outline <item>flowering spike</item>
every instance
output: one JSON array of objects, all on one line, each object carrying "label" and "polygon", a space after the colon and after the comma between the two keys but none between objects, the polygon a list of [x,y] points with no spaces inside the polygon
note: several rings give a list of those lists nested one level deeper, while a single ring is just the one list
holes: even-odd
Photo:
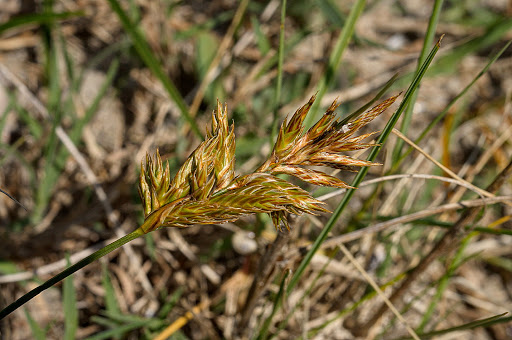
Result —
[{"label": "flowering spike", "polygon": [[275,175],[280,174],[289,174],[311,184],[350,188],[344,181],[320,171],[304,168],[309,165],[324,166],[346,170],[353,166],[369,166],[378,164],[341,155],[340,152],[364,149],[376,144],[360,142],[374,133],[370,133],[355,137],[351,136],[358,130],[376,117],[394,102],[396,96],[389,99],[369,110],[353,121],[343,125],[335,120],[334,110],[339,106],[335,101],[320,120],[304,134],[303,122],[315,99],[313,95],[308,103],[298,109],[288,122],[281,125],[278,136],[271,155],[254,173],[239,177],[234,174],[235,145],[234,126],[229,126],[227,118],[227,107],[218,102],[212,117],[211,129],[207,131],[207,139],[200,144],[183,164],[171,181],[168,163],[164,168],[158,149],[153,159],[149,154],[140,168],[139,191],[144,209],[145,221],[140,229],[146,233],[165,226],[184,227],[195,224],[210,224],[234,221],[242,216],[259,212],[269,213],[276,228],[280,230],[283,226],[289,229],[288,214],[313,214],[329,211],[323,207],[324,203],[313,198],[308,192]]}]

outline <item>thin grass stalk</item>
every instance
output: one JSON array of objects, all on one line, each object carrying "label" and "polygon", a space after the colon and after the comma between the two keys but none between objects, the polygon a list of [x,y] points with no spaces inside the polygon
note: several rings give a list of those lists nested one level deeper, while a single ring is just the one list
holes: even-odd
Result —
[{"label": "thin grass stalk", "polygon": [[[440,47],[440,39],[436,44],[423,64],[419,72],[406,92],[402,101],[398,109],[388,122],[382,133],[379,137],[377,143],[368,156],[367,161],[373,161],[379,152],[382,145],[386,140],[409,101],[414,90],[418,87],[420,82]],[[290,294],[300,279],[305,270],[311,261],[313,256],[320,247],[322,243],[326,238],[350,200],[354,193],[354,189],[348,189],[343,199],[335,210],[317,238],[309,252],[306,255],[293,275],[287,288],[287,294]],[[368,171],[368,167],[363,167],[358,173],[352,184],[353,187],[357,187],[362,181]]]},{"label": "thin grass stalk", "polygon": [[352,36],[355,29],[355,25],[365,6],[366,0],[357,0],[353,6],[336,42],[335,46],[331,54],[324,74],[320,81],[317,92],[317,97],[318,99],[311,109],[313,114],[306,118],[305,122],[305,126],[308,127],[317,119],[317,112],[321,101],[327,90],[335,78],[335,76],[340,65],[342,56]]},{"label": "thin grass stalk", "polygon": [[37,287],[33,289],[0,311],[0,320],[7,316],[18,308],[29,301],[40,293],[54,285],[70,275],[111,252],[127,243],[143,235],[144,234],[140,228],[113,242],[67,268]]},{"label": "thin grass stalk", "polygon": [[283,74],[284,52],[285,28],[286,8],[287,0],[282,0],[281,7],[281,13],[280,34],[279,38],[278,59],[277,71],[276,86],[274,101],[273,120],[271,134],[271,144],[275,140],[277,132],[278,122],[278,109],[280,105],[282,85]]},{"label": "thin grass stalk", "polygon": [[[444,0],[436,0],[434,3],[432,13],[430,17],[425,37],[418,61],[416,73],[418,73],[423,63],[427,57],[430,47],[434,41],[436,30]],[[403,115],[400,131],[405,135],[406,135],[411,121],[419,90],[419,87],[413,94],[409,104],[406,109]],[[398,140],[393,151],[393,164],[399,158],[402,151],[404,141]]]},{"label": "thin grass stalk", "polygon": [[[398,304],[400,299],[408,290],[410,286],[418,276],[425,272],[429,265],[444,254],[450,253],[459,246],[459,240],[473,230],[465,227],[469,225],[473,227],[476,223],[477,217],[481,209],[475,207],[466,209],[450,230],[446,232],[440,240],[434,246],[430,252],[422,259],[418,265],[411,270],[409,274],[399,286],[392,294],[389,299],[394,304]],[[357,326],[353,329],[354,335],[362,336],[366,336],[368,330],[372,325],[377,323],[387,310],[387,305],[382,305],[375,314],[365,323]],[[499,189],[512,174],[512,158],[509,163],[485,190],[491,193],[496,193]]]}]

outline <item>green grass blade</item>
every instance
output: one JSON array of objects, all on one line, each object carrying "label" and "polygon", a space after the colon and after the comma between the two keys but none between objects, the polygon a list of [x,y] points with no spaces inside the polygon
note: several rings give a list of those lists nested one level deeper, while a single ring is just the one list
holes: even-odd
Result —
[{"label": "green grass blade", "polygon": [[[57,50],[55,42],[52,37],[52,32],[54,29],[52,22],[43,24],[42,33],[46,59],[45,71],[49,90],[47,105],[48,111],[52,116],[52,128],[46,144],[44,148],[44,156],[45,162],[44,169],[38,183],[35,206],[31,215],[32,223],[37,224],[42,218],[48,205],[56,182],[60,172],[56,167],[57,154],[59,143],[56,133],[56,128],[60,123],[62,117],[62,113],[60,107],[61,89],[60,76],[57,57]],[[51,2],[47,2],[44,7],[46,13],[51,13]]]},{"label": "green grass blade", "polygon": [[317,99],[310,110],[311,113],[306,117],[304,124],[306,127],[310,127],[318,118],[317,112],[320,103],[327,90],[335,78],[336,74],[341,62],[341,58],[353,34],[357,20],[363,11],[366,0],[358,0],[353,6],[340,34],[335,45],[334,49],[331,53],[327,67],[318,87]]},{"label": "green grass blade", "polygon": [[182,117],[186,119],[197,136],[203,139],[203,137],[195,121],[190,115],[186,104],[178,90],[171,80],[165,73],[161,65],[158,60],[152,52],[149,45],[139,30],[137,25],[131,20],[121,7],[117,0],[108,0],[112,8],[119,18],[124,28],[132,40],[133,44],[139,55],[144,62],[152,72],[160,81],[168,93],[170,97],[177,105],[182,115]]},{"label": "green grass blade", "polygon": [[284,52],[285,28],[286,6],[287,2],[286,0],[282,0],[281,5],[281,13],[280,34],[279,38],[277,78],[276,81],[276,88],[275,92],[274,101],[273,120],[270,138],[271,138],[270,143],[272,144],[275,139],[277,134],[278,122],[279,117],[278,114],[278,109],[280,105],[282,85],[283,75]]},{"label": "green grass blade", "polygon": [[[72,275],[63,280],[63,294],[64,316],[64,325],[65,329],[64,340],[71,340],[75,339],[75,335],[78,328],[78,313],[76,297],[76,291],[73,282]],[[68,257],[68,266],[69,264],[69,255]]]},{"label": "green grass blade", "polygon": [[333,258],[337,255],[339,248],[338,246],[329,256],[329,260],[323,265],[316,275],[314,279],[299,300],[287,314],[285,318],[281,321],[277,327],[276,331],[270,339],[272,339],[279,335],[279,332],[287,326],[289,321],[294,314],[297,309],[301,306],[306,298],[309,297],[314,288],[315,288],[318,281],[323,275],[328,266],[331,262]]},{"label": "green grass blade", "polygon": [[506,38],[507,33],[509,33],[512,28],[512,19],[506,18],[497,20],[487,27],[486,31],[481,35],[454,49],[451,53],[439,58],[439,60],[428,70],[428,76],[443,73],[447,73],[451,74],[457,70],[457,65],[463,57],[471,54],[475,54],[483,50],[492,46],[501,40]]},{"label": "green grass blade", "polygon": [[342,28],[346,21],[346,17],[339,9],[336,4],[331,0],[316,0],[315,2],[317,6],[318,6],[322,13],[333,26],[340,28]]},{"label": "green grass blade", "polygon": [[[433,337],[445,334],[448,334],[456,331],[467,330],[484,327],[488,327],[494,324],[505,323],[512,321],[512,316],[503,317],[509,313],[505,312],[505,313],[500,314],[487,318],[470,322],[466,324],[426,333],[418,334],[422,339],[429,339]],[[411,339],[409,338],[400,338],[400,340]]]},{"label": "green grass blade", "polygon": [[140,321],[134,322],[124,325],[122,325],[113,329],[107,330],[90,337],[86,338],[86,340],[94,340],[111,339],[117,337],[121,337],[130,331],[138,329],[148,325],[148,320],[142,320]]},{"label": "green grass blade", "polygon": [[55,13],[51,12],[26,14],[24,15],[11,18],[5,23],[0,25],[0,35],[9,29],[18,27],[26,25],[39,24],[50,24],[60,20],[63,20],[76,17],[81,17],[86,14],[82,11],[75,11],[73,12],[69,12]]},{"label": "green grass blade", "polygon": [[271,48],[271,44],[269,40],[265,35],[263,32],[260,24],[257,17],[253,16],[251,16],[251,21],[252,27],[254,31],[255,36],[257,45],[260,52],[262,56],[264,56],[269,52]]},{"label": "green grass blade", "polygon": [[[433,120],[429,124],[415,141],[415,144],[419,144],[428,133],[430,131],[442,120],[457,101],[465,95],[468,91],[489,69],[494,63],[508,48],[512,42],[511,40],[497,53],[493,56],[485,66],[473,79],[465,88],[454,97],[440,114]],[[395,161],[392,171],[396,170],[399,165],[414,149],[410,147],[400,158],[396,163]]]},{"label": "green grass blade", "polygon": [[51,287],[65,278],[93,262],[115,250],[125,244],[143,235],[142,230],[138,229],[130,233],[104,247],[74,264],[70,267],[64,270],[30,291],[0,311],[0,320],[4,318],[42,292]]},{"label": "green grass blade", "polygon": [[165,300],[167,301],[163,304],[158,313],[158,318],[161,319],[165,319],[169,314],[172,310],[183,294],[184,293],[184,289],[183,287],[179,287]]},{"label": "green grass blade", "polygon": [[[380,135],[377,141],[377,146],[374,147],[367,159],[369,161],[374,161],[383,144],[391,132],[400,116],[409,102],[411,96],[419,85],[420,82],[433,59],[440,47],[439,41],[432,50],[420,69],[420,70],[406,92],[403,99],[398,108],[386,125],[383,131]],[[314,255],[331,230],[350,200],[356,189],[349,189],[323,229],[315,241],[312,247],[298,267],[293,276],[287,289],[289,295],[298,282],[307,267],[311,261]],[[359,172],[351,185],[356,188],[364,178],[368,171],[368,167],[363,167]]]},{"label": "green grass blade", "polygon": [[[428,50],[434,41],[435,34],[441,11],[443,0],[436,0],[433,7],[422,48],[418,61],[418,65],[415,73],[419,72],[421,66],[428,54]],[[417,99],[418,91],[415,91],[413,94],[409,104],[403,114],[402,123],[400,130],[403,134],[407,134],[408,129],[412,119],[413,110]],[[398,159],[402,151],[404,142],[402,139],[398,139],[393,152],[393,164]]]},{"label": "green grass blade", "polygon": [[46,340],[46,331],[38,325],[36,321],[33,319],[31,315],[25,307],[24,312],[29,324],[29,326],[32,332],[32,334],[35,340]]},{"label": "green grass blade", "polygon": [[102,285],[105,291],[105,304],[107,313],[112,314],[121,314],[120,308],[118,302],[116,298],[115,291],[111,281],[107,266],[104,262],[102,265]]}]

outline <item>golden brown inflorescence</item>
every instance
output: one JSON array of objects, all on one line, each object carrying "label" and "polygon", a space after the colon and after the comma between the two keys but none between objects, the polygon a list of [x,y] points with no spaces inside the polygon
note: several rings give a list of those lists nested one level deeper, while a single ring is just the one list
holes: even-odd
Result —
[{"label": "golden brown inflorescence", "polygon": [[314,95],[306,105],[297,110],[288,123],[284,122],[281,126],[277,140],[269,159],[253,173],[242,176],[235,176],[234,168],[235,154],[235,141],[233,125],[228,126],[227,109],[218,102],[217,109],[213,114],[211,131],[207,131],[207,137],[188,158],[171,181],[168,163],[164,168],[158,150],[153,158],[147,154],[145,161],[141,168],[139,191],[144,207],[145,221],[141,228],[146,233],[162,227],[184,227],[196,224],[217,224],[236,220],[242,216],[261,212],[270,214],[276,227],[280,229],[282,224],[289,230],[287,214],[294,214],[327,212],[322,202],[312,197],[310,193],[291,183],[275,175],[288,174],[315,185],[351,188],[344,181],[318,170],[308,169],[303,166],[325,166],[338,169],[347,169],[353,166],[370,166],[378,164],[343,155],[342,152],[364,149],[374,145],[362,141],[376,132],[353,137],[354,133],[367,124],[385,110],[396,100],[397,96],[391,98],[369,110],[353,121],[343,124],[336,120],[334,111],[339,106],[335,101],[319,121],[304,133],[304,120],[315,99]]}]

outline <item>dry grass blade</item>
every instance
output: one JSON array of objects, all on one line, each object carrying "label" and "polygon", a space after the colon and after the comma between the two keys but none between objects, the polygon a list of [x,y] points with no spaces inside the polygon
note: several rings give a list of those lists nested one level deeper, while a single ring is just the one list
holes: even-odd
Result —
[{"label": "dry grass blade", "polygon": [[332,104],[322,118],[305,133],[303,123],[315,99],[314,95],[304,106],[297,110],[288,123],[283,123],[271,155],[268,160],[253,173],[239,177],[235,176],[234,167],[235,138],[233,125],[228,125],[227,108],[219,103],[213,115],[211,131],[207,131],[207,139],[200,144],[178,171],[175,177],[171,181],[169,165],[164,166],[158,150],[155,157],[147,156],[141,172],[139,190],[143,203],[146,220],[141,229],[146,233],[164,226],[183,227],[195,224],[214,224],[233,221],[244,215],[263,212],[270,214],[276,227],[283,225],[288,229],[287,214],[294,214],[326,212],[322,202],[312,197],[308,192],[293,184],[275,176],[280,173],[292,175],[310,184],[348,188],[347,184],[340,179],[317,170],[308,169],[303,167],[309,165],[321,165],[341,169],[353,166],[369,166],[378,164],[348,157],[340,152],[367,148],[373,145],[361,141],[373,134],[353,136],[355,132],[370,122],[392,104],[397,96],[391,98],[378,105],[351,122],[343,124],[336,120],[334,111],[339,106],[336,102]]}]

